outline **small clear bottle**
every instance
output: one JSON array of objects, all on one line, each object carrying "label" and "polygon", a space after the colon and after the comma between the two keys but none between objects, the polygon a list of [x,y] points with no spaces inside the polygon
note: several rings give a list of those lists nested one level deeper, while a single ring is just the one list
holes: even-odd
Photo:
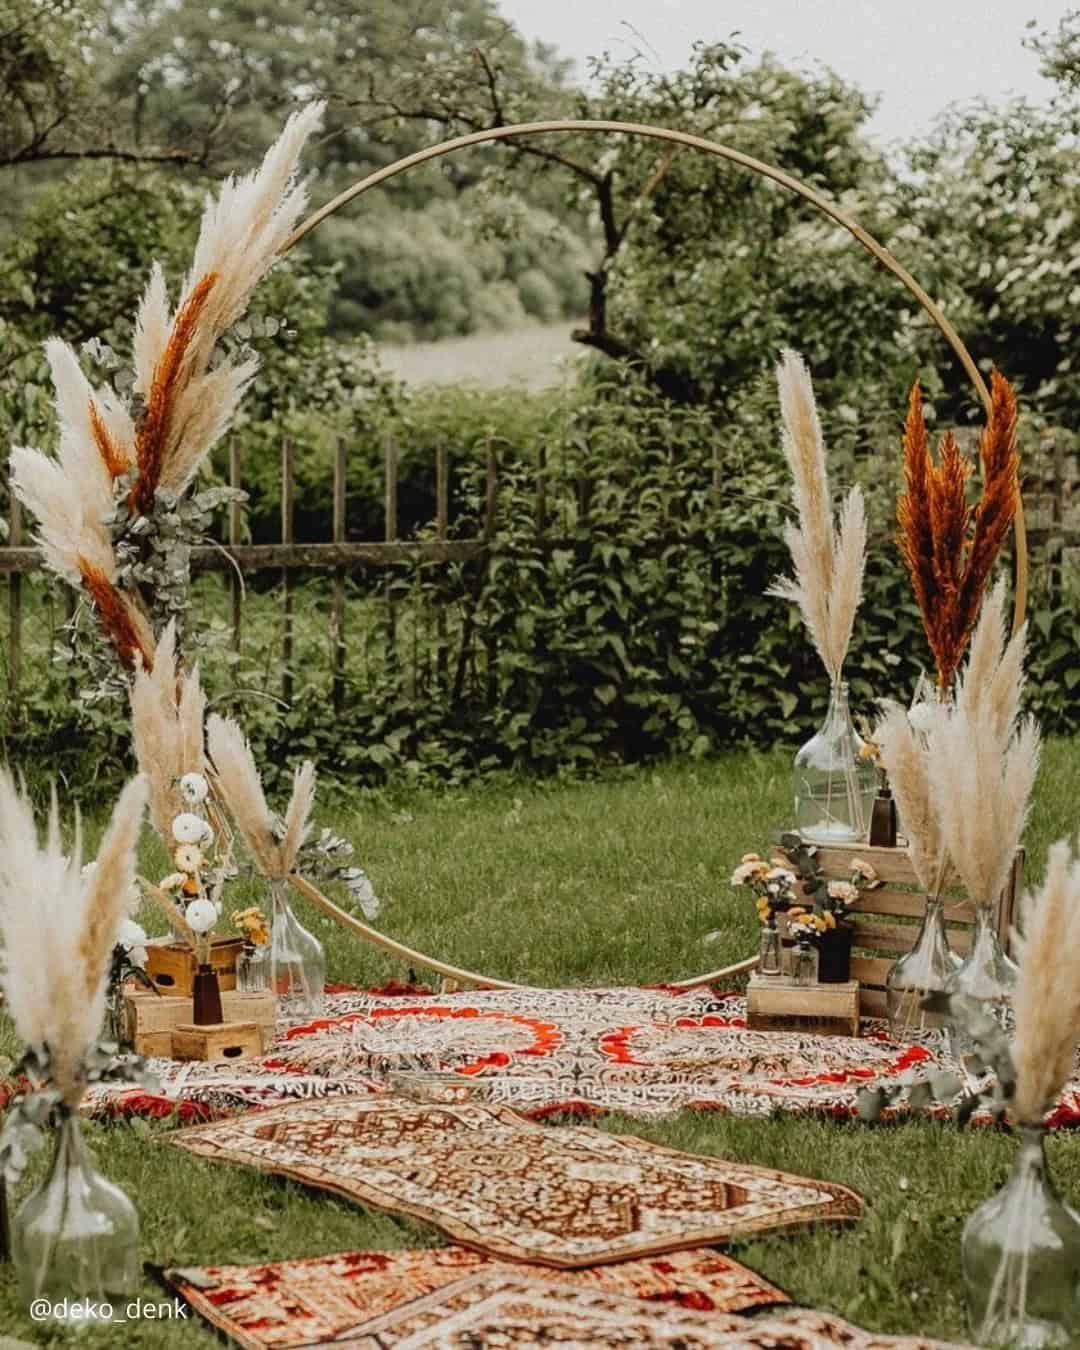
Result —
[{"label": "small clear bottle", "polygon": [[236,986],[239,993],[257,993],[266,991],[271,987],[270,974],[270,952],[268,944],[257,945],[246,941],[237,959],[236,976]]},{"label": "small clear bottle", "polygon": [[774,921],[762,924],[760,939],[758,973],[763,976],[778,977],[782,975],[783,967],[783,951],[780,933]]},{"label": "small clear bottle", "polygon": [[797,986],[810,986],[818,983],[818,969],[819,951],[809,940],[799,939],[791,951],[791,983]]}]

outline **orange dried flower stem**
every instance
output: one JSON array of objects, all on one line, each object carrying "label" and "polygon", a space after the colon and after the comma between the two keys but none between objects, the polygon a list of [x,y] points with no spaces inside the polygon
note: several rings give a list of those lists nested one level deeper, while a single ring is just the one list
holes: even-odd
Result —
[{"label": "orange dried flower stem", "polygon": [[146,401],[146,410],[136,433],[136,460],[139,473],[130,498],[134,508],[144,515],[150,511],[161,476],[165,449],[176,398],[186,379],[186,359],[211,292],[218,279],[218,273],[209,272],[199,281],[176,316],[168,342],[156,365]]},{"label": "orange dried flower stem", "polygon": [[90,399],[88,408],[90,424],[95,444],[108,473],[113,480],[117,478],[127,469],[127,459],[106,426],[94,399]]},{"label": "orange dried flower stem", "polygon": [[126,669],[134,670],[137,656],[141,658],[144,669],[151,670],[153,662],[153,652],[147,649],[122,595],[99,568],[80,556],[78,564],[83,586],[94,605],[101,625]]}]

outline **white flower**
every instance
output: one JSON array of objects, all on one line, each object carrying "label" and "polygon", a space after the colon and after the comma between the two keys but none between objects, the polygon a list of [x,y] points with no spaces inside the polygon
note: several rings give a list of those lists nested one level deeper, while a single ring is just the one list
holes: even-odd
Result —
[{"label": "white flower", "polygon": [[831,898],[840,900],[847,904],[852,904],[859,899],[859,892],[856,886],[847,881],[835,880],[828,883],[828,894]]},{"label": "white flower", "polygon": [[185,873],[194,874],[203,866],[204,859],[201,849],[194,843],[185,843],[179,845],[174,851],[173,860],[178,869]]},{"label": "white flower", "polygon": [[175,872],[160,880],[159,887],[161,890],[168,891],[181,887],[187,879],[185,872]]},{"label": "white flower", "polygon": [[858,880],[866,882],[874,882],[878,880],[878,874],[874,866],[862,858],[855,858],[852,862],[851,868],[853,876]]},{"label": "white flower", "polygon": [[185,919],[189,927],[195,932],[200,934],[209,932],[217,922],[218,914],[216,907],[212,902],[206,899],[199,898],[192,901],[187,905],[185,912]]},{"label": "white flower", "polygon": [[199,805],[205,801],[209,792],[209,786],[206,779],[199,773],[187,773],[182,776],[179,783],[180,794],[187,803],[194,805]]},{"label": "white flower", "polygon": [[148,957],[146,947],[147,935],[142,926],[130,919],[124,919],[120,925],[116,937],[117,944],[123,947],[127,953],[130,962],[134,965],[145,968]]},{"label": "white flower", "polygon": [[180,844],[197,844],[205,838],[208,827],[205,821],[200,817],[192,813],[181,813],[172,821],[172,833],[176,842]]},{"label": "white flower", "polygon": [[766,875],[766,880],[776,882],[786,887],[793,887],[796,881],[796,874],[786,868],[778,867],[772,867]]}]

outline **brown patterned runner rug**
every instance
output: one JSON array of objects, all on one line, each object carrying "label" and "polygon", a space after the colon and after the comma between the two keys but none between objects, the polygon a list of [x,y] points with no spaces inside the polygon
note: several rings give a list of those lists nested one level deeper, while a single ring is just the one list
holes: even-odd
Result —
[{"label": "brown patterned runner rug", "polygon": [[568,1280],[600,1291],[700,1312],[735,1312],[788,1302],[787,1295],[753,1271],[717,1250],[700,1248],[573,1272],[557,1271],[534,1265],[508,1265],[458,1245],[438,1248],[348,1252],[312,1258],[244,1266],[185,1267],[164,1272],[164,1277],[202,1317],[248,1350],[292,1350],[357,1335],[368,1321],[471,1275],[495,1271],[544,1279]]},{"label": "brown patterned runner rug", "polygon": [[296,1103],[177,1131],[167,1141],[207,1159],[245,1164],[335,1192],[380,1209],[409,1214],[428,1221],[456,1240],[493,1256],[568,1269],[637,1258],[825,1220],[851,1220],[861,1215],[862,1199],[847,1187],[711,1157],[694,1156],[640,1139],[581,1127],[552,1129],[527,1121],[508,1109],[471,1103],[451,1107],[418,1103],[387,1096]]}]

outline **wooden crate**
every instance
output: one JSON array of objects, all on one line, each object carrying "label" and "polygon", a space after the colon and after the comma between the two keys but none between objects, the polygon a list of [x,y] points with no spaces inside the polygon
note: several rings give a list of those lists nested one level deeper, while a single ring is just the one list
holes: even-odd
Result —
[{"label": "wooden crate", "polygon": [[[193,953],[188,945],[170,938],[159,938],[148,941],[146,971],[157,988],[168,994],[188,995],[192,993],[197,964]],[[236,989],[236,962],[245,944],[241,936],[216,935],[211,939],[210,964],[217,974],[221,991]]]},{"label": "wooden crate", "polygon": [[[858,856],[871,864],[886,885],[863,894],[853,908],[854,938],[851,976],[861,984],[860,1003],[862,1016],[887,1016],[885,980],[894,961],[913,947],[926,902],[905,849],[863,846],[819,846],[815,859],[820,873],[830,879],[850,879],[851,862]],[[1018,850],[1009,883],[995,904],[995,927],[1003,947],[1007,952],[1023,876],[1024,850]],[[952,949],[962,955],[969,951],[974,920],[974,903],[962,897],[945,898],[946,924]]]},{"label": "wooden crate", "polygon": [[820,1035],[859,1036],[860,986],[855,980],[845,983],[796,986],[788,983],[784,977],[763,976],[754,972],[750,977],[747,990],[747,1027],[754,1030],[779,1031],[800,1031]]},{"label": "wooden crate", "polygon": [[224,1022],[219,1024],[198,1025],[189,1023],[178,1026],[172,1033],[172,1058],[185,1061],[195,1060],[213,1062],[226,1062],[260,1054],[259,1031],[254,1022]]},{"label": "wooden crate", "polygon": [[[173,1033],[178,1026],[192,1022],[192,997],[159,995],[149,990],[134,990],[125,994],[128,1037],[137,1053],[142,1055],[171,1057]],[[270,991],[251,993],[225,991],[222,995],[223,1016],[227,1022],[255,1023],[259,1033],[261,1051],[265,1051],[273,1040],[276,1020],[276,999]]]}]

